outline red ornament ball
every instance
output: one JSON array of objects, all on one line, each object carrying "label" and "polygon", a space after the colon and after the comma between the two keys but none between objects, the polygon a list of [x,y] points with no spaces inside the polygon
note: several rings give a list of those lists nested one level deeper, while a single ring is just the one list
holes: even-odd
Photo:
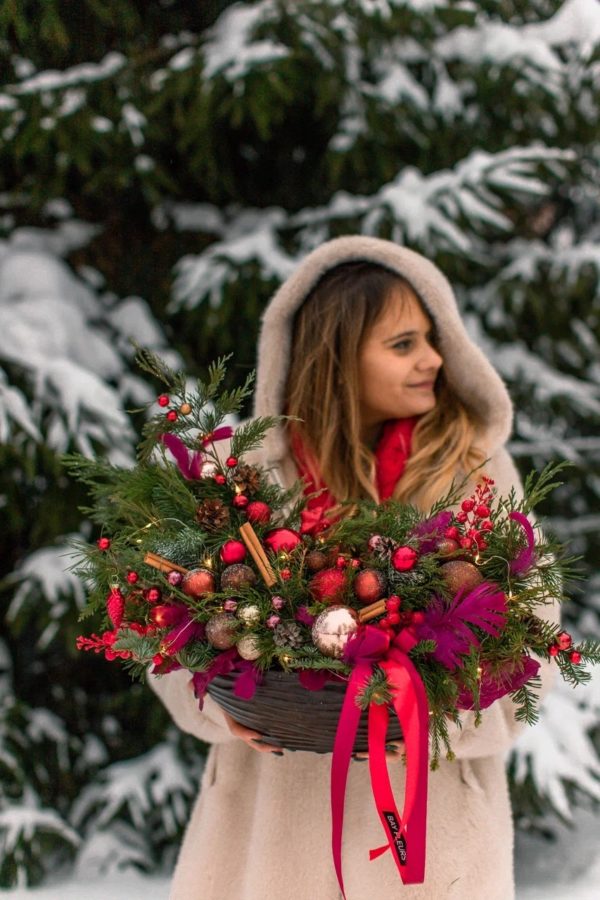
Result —
[{"label": "red ornament ball", "polygon": [[291,570],[289,568],[285,568],[281,570],[280,571],[280,575],[283,580],[288,580],[291,578],[292,574]]},{"label": "red ornament ball", "polygon": [[222,485],[226,484],[227,479],[226,478],[222,473],[216,473],[214,476],[214,480],[217,484]]},{"label": "red ornament ball", "polygon": [[384,595],[386,587],[386,581],[383,573],[376,569],[369,569],[367,568],[358,573],[354,581],[353,587],[355,595],[360,602],[364,604],[369,604],[378,600]]},{"label": "red ornament ball", "polygon": [[150,588],[146,594],[146,598],[150,603],[154,603],[160,600],[162,595],[160,589],[156,588]]},{"label": "red ornament ball", "polygon": [[260,501],[253,501],[248,504],[246,511],[247,518],[251,523],[263,525],[267,524],[271,517],[271,510],[267,503]]},{"label": "red ornament ball", "polygon": [[101,551],[105,551],[109,549],[111,545],[110,539],[106,537],[101,537],[97,542],[97,546]]},{"label": "red ornament ball", "polygon": [[348,562],[347,558],[341,555],[339,555],[336,560],[336,567],[340,569],[346,568],[348,564]]},{"label": "red ornament ball", "polygon": [[557,656],[560,651],[560,649],[557,644],[553,644],[548,647],[548,651],[549,655],[553,657]]},{"label": "red ornament ball", "polygon": [[204,568],[198,568],[192,570],[185,575],[181,587],[182,591],[188,595],[194,597],[200,597],[208,593],[213,593],[215,590],[215,578],[213,572]]},{"label": "red ornament ball", "polygon": [[570,648],[572,644],[572,637],[568,632],[564,631],[557,636],[556,642],[561,650],[566,650]]},{"label": "red ornament ball", "polygon": [[232,502],[234,507],[239,509],[243,509],[247,507],[249,503],[248,497],[241,493],[235,495]]},{"label": "red ornament ball", "polygon": [[421,610],[417,610],[412,612],[411,617],[411,623],[416,625],[419,624],[423,624],[425,620],[425,613]]},{"label": "red ornament ball", "polygon": [[139,579],[138,573],[134,571],[129,571],[126,576],[126,580],[131,584],[136,584]]},{"label": "red ornament ball", "polygon": [[341,601],[346,589],[346,577],[344,571],[336,568],[328,568],[314,574],[309,584],[309,589],[315,601],[331,604]]},{"label": "red ornament ball", "polygon": [[226,565],[230,565],[243,562],[246,556],[247,551],[244,543],[236,540],[229,540],[220,548],[220,558]]},{"label": "red ornament ball", "polygon": [[580,652],[576,650],[572,650],[569,656],[571,663],[576,665],[580,663],[581,661],[581,654]]},{"label": "red ornament ball", "polygon": [[267,533],[264,539],[264,544],[267,549],[274,553],[287,552],[291,552],[300,544],[302,539],[299,533],[291,529],[281,528],[277,528]]},{"label": "red ornament ball", "polygon": [[401,546],[394,551],[391,558],[392,566],[398,571],[408,571],[415,567],[418,556],[417,552],[413,548],[406,546]]},{"label": "red ornament ball", "polygon": [[175,410],[169,410],[166,414],[166,419],[170,422],[175,422],[178,418],[178,412]]},{"label": "red ornament ball", "polygon": [[159,406],[164,407],[168,406],[170,401],[169,395],[163,394],[157,398],[157,402]]},{"label": "red ornament ball", "polygon": [[227,458],[226,462],[226,466],[229,468],[233,468],[237,466],[238,464],[238,460],[235,456],[231,456]]}]

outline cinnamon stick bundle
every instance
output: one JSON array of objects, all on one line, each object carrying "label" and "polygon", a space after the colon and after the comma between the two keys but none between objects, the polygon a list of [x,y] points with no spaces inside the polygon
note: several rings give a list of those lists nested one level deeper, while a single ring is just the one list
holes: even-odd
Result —
[{"label": "cinnamon stick bundle", "polygon": [[255,531],[250,523],[246,522],[239,529],[242,539],[257,566],[259,572],[267,587],[271,587],[276,583],[277,579],[266,554]]},{"label": "cinnamon stick bundle", "polygon": [[386,611],[385,599],[381,599],[365,607],[359,611],[358,616],[359,622],[362,623],[366,622],[376,617],[385,613]]},{"label": "cinnamon stick bundle", "polygon": [[153,567],[162,572],[176,571],[184,575],[188,574],[189,570],[174,563],[165,558],[153,553],[149,552],[144,556],[144,563]]}]

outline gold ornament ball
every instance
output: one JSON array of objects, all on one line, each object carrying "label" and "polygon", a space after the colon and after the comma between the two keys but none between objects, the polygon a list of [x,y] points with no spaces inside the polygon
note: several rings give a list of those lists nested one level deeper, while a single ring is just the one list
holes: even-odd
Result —
[{"label": "gold ornament ball", "polygon": [[257,637],[253,634],[249,634],[244,636],[238,641],[236,646],[239,654],[243,659],[251,661],[258,659],[261,654]]},{"label": "gold ornament ball", "polygon": [[207,621],[206,626],[206,637],[209,643],[217,649],[225,650],[230,648],[236,643],[237,637],[236,633],[238,625],[236,618],[232,615],[225,613],[219,613]]},{"label": "gold ornament ball", "polygon": [[213,593],[215,590],[215,578],[213,572],[204,568],[192,569],[185,577],[181,585],[182,591],[190,596],[196,597],[200,597],[208,593]]},{"label": "gold ornament ball", "polygon": [[350,608],[343,606],[331,606],[318,616],[312,626],[312,638],[315,645],[324,655],[338,659],[342,657],[344,648],[349,639],[356,631],[358,627],[357,614]]},{"label": "gold ornament ball", "polygon": [[256,604],[252,604],[238,609],[237,614],[238,618],[247,626],[252,626],[256,624],[260,621],[260,609]]},{"label": "gold ornament ball", "polygon": [[234,592],[244,586],[251,586],[255,584],[256,580],[256,573],[248,566],[242,563],[238,563],[226,567],[221,574],[221,590]]},{"label": "gold ornament ball", "polygon": [[192,411],[192,406],[188,403],[184,403],[179,407],[179,412],[183,415],[189,415]]},{"label": "gold ornament ball", "polygon": [[483,577],[479,569],[472,563],[461,560],[453,560],[441,565],[440,571],[450,592],[454,595],[461,589],[465,592],[469,592],[483,582]]}]

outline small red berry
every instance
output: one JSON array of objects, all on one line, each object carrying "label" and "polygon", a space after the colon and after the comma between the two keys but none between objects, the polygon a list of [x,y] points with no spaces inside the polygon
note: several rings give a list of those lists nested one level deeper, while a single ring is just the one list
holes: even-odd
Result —
[{"label": "small red berry", "polygon": [[472,542],[471,538],[465,537],[464,537],[460,539],[460,543],[461,547],[465,549],[469,549],[471,547],[472,543]]},{"label": "small red berry", "polygon": [[425,620],[425,614],[422,610],[418,610],[412,612],[411,620],[413,624],[423,624]]},{"label": "small red berry", "polygon": [[460,523],[462,524],[466,522],[468,517],[466,512],[462,511],[456,514],[456,520]]},{"label": "small red berry", "polygon": [[494,526],[491,520],[486,520],[481,523],[481,526],[482,530],[487,531],[492,531]]},{"label": "small red berry", "polygon": [[487,541],[480,535],[476,538],[476,542],[480,550],[484,550],[487,549],[488,545]]},{"label": "small red berry", "polygon": [[135,584],[138,581],[139,577],[137,572],[133,571],[129,571],[126,576],[127,581],[131,584]]},{"label": "small red berry", "polygon": [[484,504],[481,504],[476,508],[475,513],[478,518],[486,518],[490,513],[489,507]]},{"label": "small red berry", "polygon": [[571,663],[575,664],[576,665],[580,663],[581,661],[581,653],[573,649],[569,655],[569,656]]},{"label": "small red berry", "polygon": [[398,625],[401,620],[401,615],[397,612],[388,612],[387,618],[391,625]]},{"label": "small red berry", "polygon": [[170,422],[175,422],[178,418],[178,412],[175,410],[169,410],[166,414],[166,419]]},{"label": "small red berry", "polygon": [[158,397],[157,401],[159,406],[164,407],[168,406],[170,401],[169,395],[163,394]]},{"label": "small red berry", "polygon": [[396,612],[400,609],[401,603],[401,598],[396,595],[391,595],[385,602],[386,611],[391,612]]},{"label": "small red berry", "polygon": [[97,542],[97,546],[101,551],[105,551],[109,549],[111,545],[110,539],[105,537],[101,537]]},{"label": "small red berry", "polygon": [[336,567],[340,569],[344,568],[346,567],[348,562],[346,558],[343,556],[338,556],[336,560]]},{"label": "small red berry", "polygon": [[548,651],[549,655],[553,657],[557,656],[560,650],[560,649],[557,644],[553,644],[549,646]]},{"label": "small red berry", "polygon": [[352,568],[358,569],[360,567],[361,563],[359,559],[352,558],[351,563]]},{"label": "small red berry", "polygon": [[227,458],[226,462],[226,466],[229,468],[233,468],[237,466],[238,464],[238,460],[235,456],[231,456]]},{"label": "small red berry", "polygon": [[379,624],[378,622],[379,627],[386,630],[391,627],[391,619],[386,616],[379,620]]},{"label": "small red berry", "polygon": [[161,593],[160,589],[156,588],[150,588],[147,592],[146,597],[148,601],[152,603],[157,602],[161,599]]},{"label": "small red berry", "polygon": [[214,475],[214,480],[217,484],[222,485],[226,484],[227,479],[226,478],[222,473],[218,473]]},{"label": "small red berry", "polygon": [[557,636],[556,642],[561,650],[566,650],[570,648],[572,643],[572,637],[568,632],[564,631]]},{"label": "small red berry", "polygon": [[454,526],[451,526],[445,530],[444,535],[447,538],[453,540],[458,540],[460,536],[459,529]]},{"label": "small red berry", "polygon": [[291,578],[292,574],[291,570],[289,568],[285,568],[280,571],[281,578],[284,580],[288,580]]},{"label": "small red berry", "polygon": [[465,512],[469,512],[473,510],[475,503],[473,499],[469,498],[463,500],[461,504],[461,509]]},{"label": "small red berry", "polygon": [[233,499],[232,503],[236,508],[240,509],[244,509],[248,505],[249,501],[248,497],[243,494],[237,494]]}]

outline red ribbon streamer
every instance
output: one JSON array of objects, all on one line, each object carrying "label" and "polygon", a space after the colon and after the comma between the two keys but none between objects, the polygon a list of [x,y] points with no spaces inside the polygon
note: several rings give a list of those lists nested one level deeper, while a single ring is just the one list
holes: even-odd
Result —
[{"label": "red ribbon streamer", "polygon": [[[425,870],[428,769],[428,702],[423,682],[407,654],[418,641],[409,629],[404,629],[393,642],[386,657],[377,663],[386,671],[392,694],[392,706],[401,724],[406,754],[406,777],[404,807],[401,816],[397,808],[388,773],[385,747],[389,716],[388,707],[371,703],[368,721],[369,768],[374,799],[387,839],[386,845],[369,852],[371,861],[390,848],[404,884],[423,883]],[[357,660],[348,684],[334,744],[331,776],[332,847],[335,868],[342,896],[346,899],[342,870],[342,839],[345,793],[349,766],[361,713],[355,699],[373,672],[373,656]]]}]

